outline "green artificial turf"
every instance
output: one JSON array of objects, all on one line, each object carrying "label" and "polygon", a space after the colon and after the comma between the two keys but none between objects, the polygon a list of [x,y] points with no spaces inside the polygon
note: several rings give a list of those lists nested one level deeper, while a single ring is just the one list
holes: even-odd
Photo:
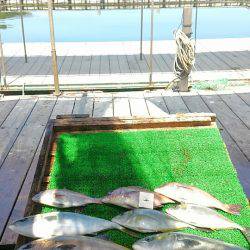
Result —
[{"label": "green artificial turf", "polygon": [[[200,128],[188,129],[164,130],[149,130],[118,132],[107,132],[80,134],[62,134],[58,140],[55,162],[51,174],[49,189],[65,188],[86,194],[95,197],[101,197],[119,187],[133,185],[144,187],[151,190],[167,182],[178,182],[197,186],[215,196],[223,202],[230,204],[241,204],[244,208],[239,216],[231,215],[221,212],[224,215],[243,226],[250,226],[250,211],[248,207],[246,198],[219,132],[217,128]],[[190,232],[204,236],[219,239],[248,248],[248,244],[241,232],[237,230],[223,230],[210,233],[189,229],[185,232]],[[115,216],[127,210],[126,209],[110,205],[89,205],[84,208],[69,210],[107,219],[111,219]],[[136,240],[122,232],[113,230],[106,233],[111,240],[129,247]],[[47,212],[57,210],[44,206],[42,212]]]}]

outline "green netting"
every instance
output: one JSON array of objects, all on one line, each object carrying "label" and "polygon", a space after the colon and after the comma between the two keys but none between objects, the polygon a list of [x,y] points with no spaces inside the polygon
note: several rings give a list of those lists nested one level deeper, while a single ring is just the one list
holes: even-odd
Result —
[{"label": "green netting", "polygon": [[[250,210],[246,198],[219,132],[217,128],[197,128],[193,129],[160,130],[149,130],[118,132],[108,132],[80,134],[62,134],[58,141],[55,162],[51,174],[51,179],[48,189],[65,188],[86,194],[95,197],[102,197],[112,190],[122,186],[137,185],[151,190],[167,182],[177,182],[194,185],[208,192],[224,202],[230,204],[241,204],[244,208],[239,216],[231,215],[221,212],[229,218],[244,226],[250,226]],[[248,244],[241,232],[235,230],[224,230],[208,233],[190,229],[184,231],[219,239],[248,248]],[[81,209],[66,210],[81,212],[88,215],[109,219],[127,210],[126,209],[110,205],[90,205]],[[136,239],[121,232],[113,230],[106,233],[111,240],[129,247]],[[44,206],[42,212],[57,210]]]}]

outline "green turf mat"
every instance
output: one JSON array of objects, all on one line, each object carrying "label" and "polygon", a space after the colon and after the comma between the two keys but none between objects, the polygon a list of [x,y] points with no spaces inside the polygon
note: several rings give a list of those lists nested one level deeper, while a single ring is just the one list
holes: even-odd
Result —
[{"label": "green turf mat", "polygon": [[[164,130],[148,130],[117,132],[107,132],[79,134],[63,134],[59,137],[55,161],[51,174],[51,180],[49,184],[49,189],[60,188],[65,188],[86,194],[95,197],[100,197],[121,186],[138,185],[152,190],[166,182],[177,182],[194,185],[210,193],[225,203],[232,204],[241,204],[244,208],[239,217],[221,212],[229,218],[244,226],[250,226],[250,211],[248,207],[246,198],[219,132],[218,128],[186,128],[188,129]],[[240,232],[236,230],[219,231],[208,233],[190,229],[185,231],[208,237],[216,238],[248,248],[248,243]],[[85,208],[71,211],[80,211],[88,215],[109,219],[127,210],[122,208],[110,205],[89,205]],[[135,239],[123,233],[114,230],[106,233],[113,241],[130,247]],[[48,212],[56,209],[43,206],[43,212]]]}]

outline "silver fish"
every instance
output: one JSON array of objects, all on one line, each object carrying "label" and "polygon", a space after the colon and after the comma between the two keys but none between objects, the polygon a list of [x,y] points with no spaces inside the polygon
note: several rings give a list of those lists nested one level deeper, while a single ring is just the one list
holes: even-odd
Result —
[{"label": "silver fish", "polygon": [[239,214],[241,209],[241,205],[233,205],[225,204],[220,201],[208,193],[196,187],[178,183],[168,183],[154,190],[156,192],[166,196],[176,201],[183,203],[194,204],[207,207],[216,208],[232,214]]},{"label": "silver fish", "polygon": [[169,233],[163,233],[149,236],[139,240],[132,245],[133,249],[136,250],[244,250],[241,247],[234,245],[218,240],[202,237],[191,234],[184,233],[178,232],[171,232]]},{"label": "silver fish", "polygon": [[104,219],[98,218],[76,213],[66,212],[50,212],[52,213],[47,213],[26,217],[22,219],[16,221],[8,227],[16,233],[29,237],[34,238],[50,238],[56,236],[71,236],[80,235],[93,234],[102,231],[111,229],[115,229],[122,230],[123,228],[119,225],[113,222]]},{"label": "silver fish", "polygon": [[248,241],[250,240],[250,228],[245,228],[238,224],[232,221],[220,214],[216,211],[210,208],[200,206],[196,205],[186,204],[182,204],[175,207],[173,207],[166,209],[167,214],[168,214],[181,221],[199,228],[203,228],[215,230],[226,229],[237,229],[241,231]]},{"label": "silver fish", "polygon": [[20,250],[49,250],[53,249],[62,250],[101,250],[99,249],[106,250],[128,250],[128,249],[122,246],[115,243],[94,237],[80,236],[57,236],[59,237],[55,237],[48,239],[43,239],[35,240],[24,245],[17,249]]},{"label": "silver fish", "polygon": [[92,198],[80,193],[75,192],[65,189],[55,189],[53,190],[46,190],[39,193],[35,195],[32,199],[35,202],[55,207],[62,208],[66,208],[84,206],[88,204],[94,204],[92,203],[98,204],[102,203],[100,199],[96,198]]},{"label": "silver fish", "polygon": [[143,232],[161,232],[172,231],[187,228],[192,226],[168,216],[164,213],[160,211],[149,209],[133,209],[135,210],[128,211],[121,215],[119,215],[113,218],[112,221],[125,227],[136,231]]},{"label": "silver fish", "polygon": [[169,203],[174,203],[174,201],[165,196],[148,190],[140,187],[134,186],[131,186],[127,187],[122,187],[115,190],[109,193],[106,197],[102,198],[102,202],[120,206],[123,207],[131,209],[135,208],[139,208],[139,202],[140,192],[151,193],[149,194],[154,194],[154,208],[156,208],[160,207],[164,204]]}]

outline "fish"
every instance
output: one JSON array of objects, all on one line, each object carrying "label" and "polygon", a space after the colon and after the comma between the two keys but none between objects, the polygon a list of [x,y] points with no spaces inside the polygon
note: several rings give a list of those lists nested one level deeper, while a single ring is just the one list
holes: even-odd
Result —
[{"label": "fish", "polygon": [[207,207],[219,209],[228,213],[237,215],[239,214],[242,207],[241,205],[235,204],[231,205],[229,204],[225,204],[220,201],[213,196],[206,192],[196,187],[178,183],[172,182],[173,183],[168,183],[161,186],[155,189],[154,191],[161,194],[166,196],[173,200],[183,203],[193,204]]},{"label": "fish", "polygon": [[243,250],[244,248],[224,242],[220,240],[211,239],[191,234],[179,232],[170,232],[168,233],[162,233],[149,236],[139,240],[133,244],[132,248],[135,250],[170,250],[168,249],[175,250]]},{"label": "fish", "polygon": [[122,246],[112,242],[94,237],[82,236],[57,236],[59,237],[55,237],[48,239],[40,239],[32,241],[19,247],[18,250],[49,250],[54,249],[61,250],[78,250],[76,249],[83,250],[101,250],[99,249],[106,250],[128,250],[128,248]]},{"label": "fish", "polygon": [[119,206],[130,209],[137,208],[139,208],[139,204],[140,192],[154,194],[154,202],[153,207],[156,208],[162,207],[165,204],[170,203],[174,203],[174,201],[165,196],[143,188],[135,186],[130,186],[128,187],[122,187],[115,190],[109,193],[107,196],[103,197],[101,201],[104,203],[107,203]]},{"label": "fish", "polygon": [[53,190],[46,190],[39,193],[34,196],[33,196],[32,200],[35,202],[42,204],[51,206],[59,208],[66,208],[84,206],[88,204],[102,204],[101,199],[97,198],[92,198],[83,194],[65,189],[55,189]]},{"label": "fish", "polygon": [[66,236],[85,235],[94,234],[98,232],[113,229],[123,230],[122,226],[110,221],[103,219],[89,216],[77,213],[67,212],[51,212],[49,213],[39,214],[23,218],[12,223],[9,227],[11,230],[19,234],[32,238],[50,238],[56,236]]},{"label": "fish", "polygon": [[145,233],[160,232],[172,231],[177,230],[188,228],[192,228],[192,226],[166,215],[165,213],[157,210],[147,209],[135,209],[126,212],[113,218],[111,221],[120,225],[126,228],[132,229],[132,230]]},{"label": "fish", "polygon": [[245,228],[242,226],[232,221],[224,216],[220,214],[215,210],[207,207],[197,206],[199,205],[186,204],[182,204],[175,207],[173,207],[166,209],[166,213],[171,216],[177,219],[186,223],[194,226],[198,228],[202,228],[214,230],[232,229],[236,229],[240,230],[247,240],[250,242],[250,228]]}]

